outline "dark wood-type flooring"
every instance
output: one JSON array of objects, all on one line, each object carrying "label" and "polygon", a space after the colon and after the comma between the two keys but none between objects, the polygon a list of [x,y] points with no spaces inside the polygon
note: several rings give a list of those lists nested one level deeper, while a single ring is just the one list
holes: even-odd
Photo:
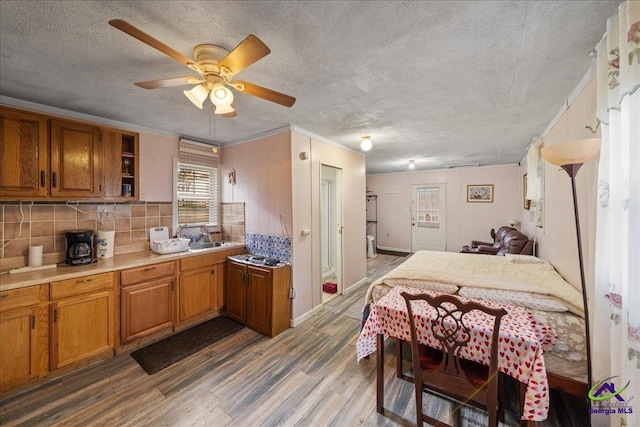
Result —
[{"label": "dark wood-type flooring", "polygon": [[[147,374],[127,353],[40,386],[0,402],[0,426],[91,426],[98,425],[121,426],[412,426],[415,422],[413,384],[395,377],[394,346],[389,340],[386,344],[386,381],[385,406],[394,413],[385,417],[375,412],[375,357],[355,363],[355,346],[361,322],[344,315],[363,302],[367,283],[355,291],[332,300],[310,319],[272,339],[246,328],[151,376]],[[572,414],[571,404],[555,392],[549,419],[537,425],[547,427],[582,427]],[[368,262],[369,283],[403,261],[403,257],[381,254]],[[458,426],[480,427],[486,423],[485,412],[464,408],[457,413]],[[507,393],[511,398],[507,403],[506,426],[517,426],[517,394],[514,388]],[[425,394],[425,409],[450,413],[452,406],[447,402]]]}]

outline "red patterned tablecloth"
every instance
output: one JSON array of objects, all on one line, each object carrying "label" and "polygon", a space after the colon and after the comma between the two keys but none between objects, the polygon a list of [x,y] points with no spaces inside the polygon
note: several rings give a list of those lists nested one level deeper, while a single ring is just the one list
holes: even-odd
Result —
[{"label": "red patterned tablecloth", "polygon": [[[555,345],[558,338],[552,329],[536,319],[529,311],[522,307],[495,303],[484,301],[478,301],[488,306],[505,308],[509,313],[502,318],[499,336],[499,370],[527,385],[522,419],[537,421],[546,420],[549,408],[549,392],[543,353]],[[356,343],[357,362],[376,351],[376,335],[381,334],[410,342],[410,328],[405,300],[399,293],[405,291],[412,294],[425,293],[435,296],[439,293],[413,288],[396,286],[376,303],[372,304],[369,316]],[[488,365],[488,350],[493,318],[477,313],[473,323],[473,336],[470,344],[459,352],[461,357]],[[414,315],[417,320],[417,334],[419,342],[439,349],[439,343],[429,332],[428,324],[435,315],[435,309],[424,302],[416,302],[424,306],[414,308]],[[460,298],[464,301],[469,298]]]}]

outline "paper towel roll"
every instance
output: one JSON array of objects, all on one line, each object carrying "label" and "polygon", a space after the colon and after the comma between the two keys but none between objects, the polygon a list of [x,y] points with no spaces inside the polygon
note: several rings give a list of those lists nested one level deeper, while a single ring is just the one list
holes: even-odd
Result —
[{"label": "paper towel roll", "polygon": [[35,267],[43,265],[43,245],[38,245],[36,246],[29,246],[28,257],[28,266]]},{"label": "paper towel roll", "polygon": [[115,231],[110,231],[98,230],[97,245],[97,258],[109,258],[113,257],[114,251],[114,241]]}]

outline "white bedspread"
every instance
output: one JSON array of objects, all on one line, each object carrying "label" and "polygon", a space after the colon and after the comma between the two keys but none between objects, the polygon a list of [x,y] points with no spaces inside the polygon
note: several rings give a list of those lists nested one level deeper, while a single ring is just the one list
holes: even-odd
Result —
[{"label": "white bedspread", "polygon": [[366,302],[372,302],[372,289],[377,285],[395,286],[399,282],[421,288],[421,282],[432,285],[440,283],[458,286],[475,287],[515,291],[528,292],[553,297],[564,303],[570,311],[584,317],[582,293],[563,279],[548,262],[533,257],[529,260],[525,257],[511,257],[430,251],[420,251],[415,253],[402,264],[372,284],[367,291]]}]

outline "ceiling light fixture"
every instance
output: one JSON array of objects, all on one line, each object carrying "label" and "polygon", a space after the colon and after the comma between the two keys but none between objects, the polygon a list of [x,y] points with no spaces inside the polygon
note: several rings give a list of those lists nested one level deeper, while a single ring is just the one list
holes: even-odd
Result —
[{"label": "ceiling light fixture", "polygon": [[183,91],[186,97],[196,106],[201,109],[203,108],[203,104],[209,95],[209,91],[202,85],[195,85],[192,89]]},{"label": "ceiling light fixture", "polygon": [[372,146],[371,136],[363,136],[362,139],[360,146],[360,147],[363,151],[367,151],[371,150]]},{"label": "ceiling light fixture", "polygon": [[414,160],[409,160],[409,169],[413,170],[414,168],[415,170],[415,165]]},{"label": "ceiling light fixture", "polygon": [[216,107],[214,114],[224,114],[233,113],[235,110],[232,104],[234,97],[232,92],[221,83],[217,83],[213,85],[212,90],[210,90],[204,85],[197,85],[191,89],[183,91],[186,97],[195,105],[202,110],[204,101],[209,97],[211,101]]}]

